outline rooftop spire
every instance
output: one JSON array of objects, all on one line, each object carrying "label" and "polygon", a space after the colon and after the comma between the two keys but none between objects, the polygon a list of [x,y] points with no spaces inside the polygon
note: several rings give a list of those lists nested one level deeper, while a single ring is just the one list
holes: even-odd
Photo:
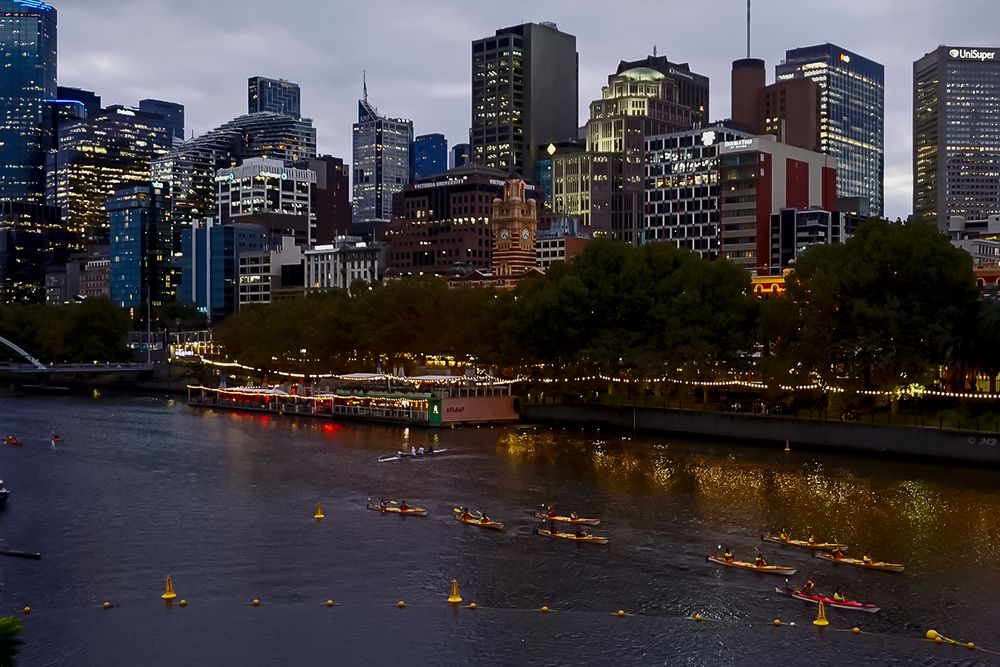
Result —
[{"label": "rooftop spire", "polygon": [[751,0],[747,0],[747,56],[748,60],[751,56]]},{"label": "rooftop spire", "polygon": [[363,70],[363,99],[366,104],[367,102],[368,94],[367,90],[366,75],[366,70]]}]

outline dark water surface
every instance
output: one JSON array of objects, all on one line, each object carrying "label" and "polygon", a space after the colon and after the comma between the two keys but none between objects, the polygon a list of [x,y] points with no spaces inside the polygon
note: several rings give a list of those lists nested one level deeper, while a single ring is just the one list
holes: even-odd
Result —
[{"label": "dark water surface", "polygon": [[[404,428],[305,421],[193,410],[167,399],[108,397],[97,399],[2,395],[0,399],[0,432],[20,435],[24,447],[0,446],[0,475],[13,493],[0,519],[0,547],[43,552],[41,562],[0,557],[0,613],[30,605],[20,665],[618,664],[1000,664],[1000,655],[919,641],[927,628],[1000,651],[1000,472],[895,462],[765,448],[555,429],[512,427],[438,431],[411,429],[407,443],[447,447],[450,452],[435,459],[377,464],[376,457],[404,446]],[[774,593],[784,578],[729,570],[704,562],[720,543],[748,560],[759,546],[771,562],[800,568],[793,584],[811,577],[822,592],[841,591],[884,607],[878,615],[832,610],[826,631],[811,627],[815,607]],[[903,575],[868,572],[815,560],[809,553],[761,543],[759,535],[784,526],[798,535],[843,540],[860,552],[908,565]],[[576,544],[534,536],[531,509],[545,501],[604,519],[592,532],[611,537],[610,545]],[[364,509],[367,496],[403,498],[430,511],[428,518],[385,516]],[[508,523],[502,534],[462,525],[452,520],[452,507],[465,503]],[[479,609],[452,608],[444,602],[452,576]],[[158,600],[168,573],[188,608],[168,608]],[[311,516],[318,501],[328,517],[318,525]],[[47,438],[54,427],[66,442],[52,447]],[[687,619],[697,611],[712,619],[699,624]],[[855,624],[872,633],[856,636],[845,631]],[[534,611],[545,604],[557,611],[546,616]],[[615,617],[619,607],[635,616]]]}]

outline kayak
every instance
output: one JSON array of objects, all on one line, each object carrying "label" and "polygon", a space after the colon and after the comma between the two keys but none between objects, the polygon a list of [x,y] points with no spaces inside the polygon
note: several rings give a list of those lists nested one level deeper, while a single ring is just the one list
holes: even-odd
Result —
[{"label": "kayak", "polygon": [[599,524],[601,520],[594,518],[574,518],[567,516],[550,516],[543,512],[535,512],[534,515],[536,518],[543,519],[550,521],[565,523],[583,525],[588,525],[595,526]]},{"label": "kayak", "polygon": [[874,613],[880,610],[878,606],[867,604],[852,600],[846,600],[839,602],[828,596],[810,593],[786,587],[784,588],[776,587],[774,591],[801,600],[816,603],[823,602],[826,606],[844,609],[855,610]]},{"label": "kayak", "polygon": [[762,540],[781,545],[790,546],[823,551],[832,551],[836,549],[846,550],[849,546],[845,544],[821,542],[810,542],[806,540],[789,539],[783,540],[779,537],[766,533],[762,536]]},{"label": "kayak", "polygon": [[758,573],[775,574],[787,576],[791,576],[795,574],[796,568],[772,565],[758,566],[751,562],[739,561],[738,560],[728,561],[720,557],[710,555],[706,557],[708,561],[718,563],[728,567],[753,571]]},{"label": "kayak", "polygon": [[4,438],[4,444],[16,446],[22,445],[23,443],[20,439],[13,435],[9,435]]},{"label": "kayak", "polygon": [[866,564],[863,560],[848,557],[834,558],[832,555],[823,553],[814,553],[815,557],[830,561],[830,562],[840,564],[846,564],[864,568],[866,569],[890,572],[903,572],[906,565],[876,561]]},{"label": "kayak", "polygon": [[426,509],[412,507],[405,509],[405,510],[397,506],[393,506],[389,505],[385,506],[371,503],[367,503],[367,508],[371,510],[378,511],[385,513],[395,513],[403,515],[425,516],[429,513]]},{"label": "kayak", "polygon": [[449,451],[445,448],[443,449],[437,449],[430,453],[419,454],[415,454],[408,452],[403,452],[396,454],[379,457],[377,462],[384,462],[397,461],[409,458],[417,458],[432,457],[438,454]]},{"label": "kayak", "polygon": [[552,532],[547,530],[537,529],[537,534],[553,538],[563,539],[581,542],[589,542],[599,544],[608,544],[609,537],[590,535],[579,536],[572,533]]},{"label": "kayak", "polygon": [[460,522],[467,524],[489,529],[501,530],[505,527],[503,523],[490,520],[484,521],[476,517],[463,518],[460,514],[456,514],[455,519]]}]

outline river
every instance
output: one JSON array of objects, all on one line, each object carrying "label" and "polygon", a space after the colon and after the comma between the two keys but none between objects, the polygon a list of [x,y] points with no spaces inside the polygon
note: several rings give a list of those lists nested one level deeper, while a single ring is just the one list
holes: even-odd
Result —
[{"label": "river", "polygon": [[[25,445],[0,447],[0,473],[12,495],[0,518],[0,547],[43,552],[40,562],[0,556],[0,613],[31,607],[18,660],[23,665],[622,664],[1000,664],[1000,655],[920,641],[927,628],[1000,652],[1000,472],[752,446],[523,426],[437,430],[303,420],[196,410],[162,396],[46,397],[5,394],[0,396],[0,432],[17,434]],[[843,593],[883,606],[877,615],[829,609],[830,628],[813,628],[816,607],[775,593],[785,578],[726,569],[704,561],[721,544],[750,560],[759,547],[771,562],[800,568],[793,585],[812,577],[819,591]],[[842,540],[881,559],[908,564],[904,575],[869,572],[816,560],[808,552],[761,543],[760,533],[785,527],[797,535]],[[591,532],[610,537],[609,545],[579,544],[535,536],[531,511],[543,502],[603,519]],[[384,515],[365,509],[368,496],[400,498],[430,510],[427,518]],[[508,523],[501,533],[454,522],[452,508],[463,503]],[[450,451],[432,459],[377,463],[377,455],[433,443]],[[166,606],[159,599],[168,573],[188,607]],[[452,577],[475,610],[445,604]],[[319,524],[311,517],[319,501],[327,517]],[[55,428],[66,441],[49,444]]]}]

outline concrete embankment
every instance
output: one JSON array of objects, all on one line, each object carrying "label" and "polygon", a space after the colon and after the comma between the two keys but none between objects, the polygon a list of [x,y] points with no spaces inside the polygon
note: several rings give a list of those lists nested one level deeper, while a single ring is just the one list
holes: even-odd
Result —
[{"label": "concrete embankment", "polygon": [[524,421],[566,423],[584,426],[599,426],[625,430],[668,433],[746,441],[782,443],[787,440],[792,444],[847,450],[865,453],[895,455],[980,463],[1000,466],[1000,434],[969,431],[801,419],[789,417],[706,412],[621,406],[585,405],[547,405],[521,404],[521,416]]}]

